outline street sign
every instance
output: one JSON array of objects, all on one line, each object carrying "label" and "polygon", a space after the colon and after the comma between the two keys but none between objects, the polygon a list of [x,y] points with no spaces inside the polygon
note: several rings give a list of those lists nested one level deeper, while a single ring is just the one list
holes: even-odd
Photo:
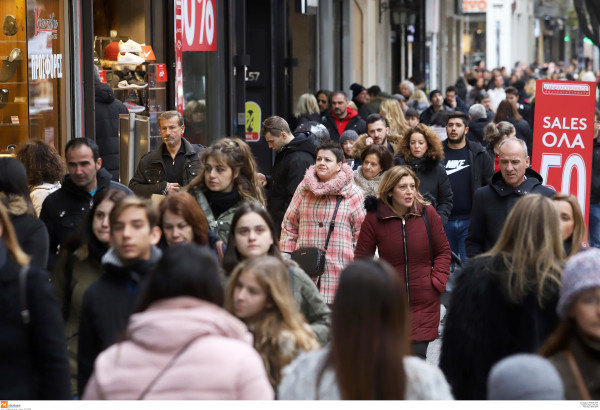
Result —
[{"label": "street sign", "polygon": [[245,138],[247,142],[258,142],[260,139],[261,115],[261,111],[260,107],[256,102],[252,101],[247,101],[245,104],[246,117],[245,126]]},{"label": "street sign", "polygon": [[587,224],[589,207],[593,145],[593,130],[595,111],[596,84],[592,82],[577,82],[538,80],[536,86],[534,135],[532,167],[539,171],[545,184],[560,192],[576,196]]}]

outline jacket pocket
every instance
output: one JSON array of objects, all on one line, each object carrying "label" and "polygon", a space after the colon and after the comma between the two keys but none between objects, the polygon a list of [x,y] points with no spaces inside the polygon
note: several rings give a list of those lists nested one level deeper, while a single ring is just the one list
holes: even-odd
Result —
[{"label": "jacket pocket", "polygon": [[165,180],[165,178],[164,173],[162,169],[157,167],[150,167],[144,171],[144,176],[146,183],[153,184],[159,183]]}]

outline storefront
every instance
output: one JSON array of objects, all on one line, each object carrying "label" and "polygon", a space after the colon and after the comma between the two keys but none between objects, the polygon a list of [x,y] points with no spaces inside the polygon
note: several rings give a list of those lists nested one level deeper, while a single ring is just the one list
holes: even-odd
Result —
[{"label": "storefront", "polygon": [[59,148],[65,143],[65,135],[71,127],[72,118],[67,107],[71,107],[72,97],[69,92],[70,64],[71,55],[68,49],[70,28],[69,10],[65,8],[66,2],[59,0],[38,1],[22,0],[0,1],[0,16],[2,28],[0,35],[0,115],[0,155],[12,155],[19,144],[34,139],[42,139]]}]

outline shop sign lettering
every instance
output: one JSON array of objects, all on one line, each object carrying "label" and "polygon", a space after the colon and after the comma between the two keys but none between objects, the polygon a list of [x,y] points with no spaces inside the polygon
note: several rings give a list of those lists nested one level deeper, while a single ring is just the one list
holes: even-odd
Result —
[{"label": "shop sign lettering", "polygon": [[487,11],[488,2],[485,0],[463,0],[463,12],[466,13],[483,13]]},{"label": "shop sign lettering", "polygon": [[47,18],[40,18],[41,10],[36,7],[34,10],[35,27],[34,38],[40,33],[49,33],[49,39],[57,39],[58,25],[59,25],[58,21],[54,17],[54,12]]},{"label": "shop sign lettering", "polygon": [[214,0],[182,0],[183,39],[183,51],[217,51],[216,26],[216,9]]},{"label": "shop sign lettering", "polygon": [[62,60],[62,54],[35,54],[30,56],[31,60],[31,80],[63,78]]},{"label": "shop sign lettering", "polygon": [[536,105],[534,128],[533,154],[532,163],[533,169],[538,170],[543,178],[544,184],[553,188],[558,192],[575,195],[587,222],[588,218],[588,208],[590,193],[592,152],[595,97],[595,84],[582,82],[557,82],[542,80],[537,80]]}]

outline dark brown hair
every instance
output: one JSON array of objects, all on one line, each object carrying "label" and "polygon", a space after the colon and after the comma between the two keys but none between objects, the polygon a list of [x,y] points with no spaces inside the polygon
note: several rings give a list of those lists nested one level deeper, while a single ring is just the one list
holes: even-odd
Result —
[{"label": "dark brown hair", "polygon": [[409,354],[410,337],[409,310],[403,284],[395,271],[388,263],[381,260],[364,260],[350,264],[342,271],[332,311],[331,344],[325,364],[316,380],[317,387],[325,370],[331,367],[334,371],[342,400],[400,400],[405,398],[406,375],[403,359]]},{"label": "dark brown hair", "polygon": [[199,203],[187,192],[182,191],[170,194],[162,200],[159,206],[159,225],[163,230],[163,220],[165,212],[168,211],[183,218],[191,227],[193,232],[193,241],[200,245],[208,245],[208,233],[209,227],[207,219]]},{"label": "dark brown hair", "polygon": [[506,100],[502,100],[499,104],[495,115],[493,121],[495,123],[502,121],[507,121],[512,118],[516,121],[523,120],[522,116],[518,112],[517,108],[512,105],[511,103]]},{"label": "dark brown hair", "polygon": [[19,148],[16,154],[16,158],[25,166],[27,173],[28,184],[30,188],[45,183],[55,183],[61,179],[65,172],[65,164],[64,160],[58,153],[54,147],[41,140],[35,140],[24,144]]},{"label": "dark brown hair", "polygon": [[387,146],[374,144],[372,144],[362,151],[361,158],[363,163],[368,155],[373,154],[377,156],[383,173],[389,169],[393,166],[393,158],[392,153],[388,150]]},{"label": "dark brown hair", "polygon": [[435,160],[443,161],[444,157],[444,153],[442,144],[436,133],[429,127],[424,124],[420,123],[406,133],[406,134],[401,140],[398,147],[399,153],[408,164],[412,158],[412,156],[410,149],[410,137],[415,133],[420,133],[424,136],[428,146],[425,155]]}]

